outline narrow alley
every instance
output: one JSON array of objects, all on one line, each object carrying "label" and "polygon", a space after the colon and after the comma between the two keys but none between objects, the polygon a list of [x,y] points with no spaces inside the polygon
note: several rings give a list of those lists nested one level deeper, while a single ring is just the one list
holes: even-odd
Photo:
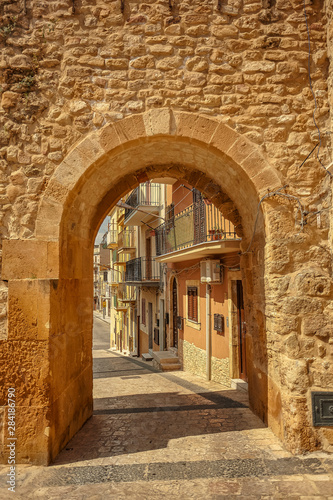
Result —
[{"label": "narrow alley", "polygon": [[[314,453],[303,456],[293,456],[284,450],[275,436],[248,408],[246,392],[227,389],[217,383],[209,382],[185,372],[162,373],[157,370],[149,363],[108,351],[109,324],[95,317],[94,326],[94,415],[69,443],[49,468],[19,465],[16,495],[20,498],[49,499],[97,499],[101,498],[158,499],[172,498],[176,495],[182,499],[226,499],[235,498],[258,499],[287,499],[333,498],[333,458],[323,453]],[[0,478],[3,498],[8,498],[6,483],[7,468],[2,466]]]}]

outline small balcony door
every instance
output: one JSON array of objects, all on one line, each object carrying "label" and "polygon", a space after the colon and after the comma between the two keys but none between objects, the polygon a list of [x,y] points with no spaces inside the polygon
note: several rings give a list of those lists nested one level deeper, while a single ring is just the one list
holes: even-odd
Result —
[{"label": "small balcony door", "polygon": [[244,314],[243,288],[241,280],[237,280],[237,317],[239,352],[239,377],[247,382],[246,356],[246,326]]},{"label": "small balcony door", "polygon": [[173,313],[173,334],[172,343],[173,347],[178,348],[178,337],[177,318],[178,314],[177,301],[177,283],[175,278],[173,281],[172,297]]},{"label": "small balcony door", "polygon": [[148,302],[148,325],[149,345],[149,349],[153,350],[153,307],[151,302]]},{"label": "small balcony door", "polygon": [[149,280],[152,278],[152,269],[151,250],[151,238],[149,237],[147,238],[146,239],[146,279]]}]

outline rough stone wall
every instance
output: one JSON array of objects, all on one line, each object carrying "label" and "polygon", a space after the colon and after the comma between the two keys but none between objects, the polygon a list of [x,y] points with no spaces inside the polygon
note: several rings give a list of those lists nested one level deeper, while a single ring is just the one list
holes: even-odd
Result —
[{"label": "rough stone wall", "polygon": [[[317,132],[312,117],[314,102],[308,83],[308,42],[301,0],[271,2],[248,0],[229,0],[221,3],[214,0],[189,1],[179,0],[116,1],[112,0],[74,0],[74,15],[72,0],[53,1],[27,0],[25,14],[22,1],[0,0],[1,83],[0,142],[2,195],[0,200],[3,209],[2,230],[5,237],[31,238],[34,233],[34,222],[39,199],[54,169],[81,137],[109,122],[155,107],[166,107],[219,116],[224,121],[262,147],[268,158],[288,179],[289,184],[309,207],[316,206],[322,195],[322,172],[313,154],[302,170],[297,169],[317,141]],[[308,21],[311,34],[311,74],[318,105],[316,117],[322,132],[321,159],[328,166],[327,134],[329,130],[327,87],[326,19],[321,1],[307,2]]]},{"label": "rough stone wall", "polygon": [[[197,347],[193,344],[187,341],[180,339],[180,343],[182,344],[182,357],[183,369],[204,378],[206,377],[206,351],[203,350]],[[229,388],[231,384],[229,358],[221,359],[211,356],[211,379],[216,382],[220,383]]]},{"label": "rough stone wall", "polygon": [[[302,0],[222,0],[171,0],[123,1],[106,0],[18,1],[0,0],[1,99],[0,116],[0,174],[1,234],[4,239],[34,239],[37,210],[53,172],[80,140],[109,122],[116,122],[127,116],[160,107],[217,117],[255,144],[271,165],[280,172],[284,192],[297,198],[269,197],[262,205],[265,219],[266,235],[254,240],[250,253],[242,257],[242,270],[247,292],[246,309],[248,317],[255,314],[256,322],[249,325],[248,333],[250,357],[255,361],[248,375],[252,393],[265,395],[250,403],[264,419],[266,409],[256,406],[265,396],[277,420],[283,420],[281,429],[274,429],[293,450],[314,448],[326,440],[333,442],[332,431],[312,429],[310,406],[310,389],[327,390],[332,387],[332,316],[331,243],[329,232],[330,178],[323,168],[330,165],[330,102],[327,83],[331,86],[326,37],[331,58],[331,2],[305,0],[310,42],[310,72],[316,100],[315,124],[312,115],[315,103],[309,84],[309,44]],[[6,338],[7,283],[3,281],[0,288],[2,339]],[[316,123],[321,132],[321,143],[300,168],[302,163],[318,142]],[[299,234],[301,217],[297,199],[302,204],[304,228]],[[268,379],[263,371],[260,386],[258,373],[267,365]]]}]

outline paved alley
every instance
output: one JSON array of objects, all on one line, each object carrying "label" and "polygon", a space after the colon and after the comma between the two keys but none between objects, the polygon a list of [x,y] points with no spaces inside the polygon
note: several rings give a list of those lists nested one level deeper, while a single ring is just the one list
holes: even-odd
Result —
[{"label": "paved alley", "polygon": [[[276,438],[248,408],[246,393],[227,389],[215,383],[206,381],[184,372],[163,373],[155,370],[150,364],[108,351],[108,324],[95,318],[94,357],[94,415],[59,455],[54,464],[46,468],[33,466],[18,466],[18,477],[15,497],[47,500],[64,498],[73,499],[165,499],[177,496],[182,499],[226,499],[235,498],[258,499],[310,499],[314,498],[333,499],[333,457],[323,453],[316,453],[303,456],[293,456],[284,450]],[[1,498],[10,498],[6,488],[7,467],[0,467]]]}]

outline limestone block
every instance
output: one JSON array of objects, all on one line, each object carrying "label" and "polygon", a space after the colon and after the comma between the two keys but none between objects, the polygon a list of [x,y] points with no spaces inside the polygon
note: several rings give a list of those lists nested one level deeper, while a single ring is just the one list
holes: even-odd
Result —
[{"label": "limestone block", "polygon": [[15,92],[9,91],[7,91],[2,93],[1,104],[2,108],[7,109],[12,108],[10,107],[15,107],[20,97],[20,94]]},{"label": "limestone block", "polygon": [[17,147],[13,146],[9,146],[7,149],[6,154],[7,161],[12,162],[18,161],[17,160],[17,155],[19,151]]},{"label": "limestone block", "polygon": [[[276,306],[273,301],[272,306],[268,306],[266,322],[266,329],[274,334],[283,335],[287,335],[293,331],[297,331],[299,323],[299,319],[298,317],[283,315],[285,314],[280,314],[276,312]],[[271,309],[271,312],[268,310]]]},{"label": "limestone block", "polygon": [[197,56],[187,60],[186,65],[186,69],[190,71],[199,72],[208,70],[209,66],[208,61],[198,56]]},{"label": "limestone block", "polygon": [[8,323],[8,340],[47,340],[49,336],[50,314],[50,284],[48,280],[43,281],[37,280],[17,280],[9,282]]},{"label": "limestone block", "polygon": [[243,164],[245,162],[246,158],[252,154],[256,152],[255,148],[250,142],[243,138],[239,138],[232,146],[228,151],[228,154],[232,157],[235,162],[239,164]]},{"label": "limestone block", "polygon": [[[16,406],[16,435],[17,439],[16,444],[16,463],[28,463],[36,465],[48,465],[50,461],[49,442],[48,430],[50,425],[49,412],[48,408],[37,406],[26,407],[20,406]],[[0,461],[3,459],[8,460],[8,455],[4,453],[2,448],[0,452]],[[9,437],[6,432],[5,439],[7,444]]]},{"label": "limestone block", "polygon": [[207,118],[203,116],[199,116],[195,121],[192,131],[192,139],[195,139],[205,144],[209,144],[213,137],[219,125],[218,121]]},{"label": "limestone block", "polygon": [[118,70],[127,69],[128,67],[128,63],[129,63],[128,59],[119,58],[113,58],[111,59],[106,59],[105,61],[105,65],[107,69],[114,70]]},{"label": "limestone block", "polygon": [[26,279],[43,279],[56,278],[59,271],[59,264],[58,243],[54,242],[31,240],[3,240],[3,279],[9,280]]},{"label": "limestone block", "polygon": [[236,26],[232,25],[226,26],[221,25],[223,26],[214,26],[212,29],[212,33],[217,39],[221,39],[228,38],[228,39],[233,38],[237,38],[238,36],[239,31]]},{"label": "limestone block", "polygon": [[310,316],[305,316],[302,320],[302,333],[307,336],[315,336],[319,338],[326,339],[333,335],[333,330],[332,323],[329,317],[328,318],[321,314],[314,314]]},{"label": "limestone block", "polygon": [[[7,388],[13,385],[16,390],[16,397],[19,405],[27,407],[31,406],[44,407],[48,405],[49,396],[48,373],[49,369],[48,356],[48,343],[44,340],[21,340],[9,341],[2,343],[2,348],[0,354],[0,375],[2,380],[7,380],[10,385],[2,384],[0,388],[0,405],[5,406]],[[11,374],[10,381],[6,377],[6,372]]]},{"label": "limestone block", "polygon": [[183,58],[178,56],[174,56],[172,57],[167,57],[162,59],[162,60],[157,62],[156,67],[157,69],[167,71],[174,68],[179,68],[183,63]]},{"label": "limestone block", "polygon": [[286,386],[289,390],[294,391],[300,394],[305,393],[309,385],[309,380],[308,373],[307,364],[306,360],[302,359],[291,359],[287,356],[281,355],[281,380],[282,384]]},{"label": "limestone block", "polygon": [[205,75],[199,72],[191,72],[185,71],[184,74],[184,82],[189,86],[197,87],[201,87],[205,85],[207,80],[207,79]]},{"label": "limestone block", "polygon": [[155,56],[167,56],[172,55],[174,49],[173,48],[171,45],[167,45],[156,44],[152,45],[149,48],[150,53],[154,55]]},{"label": "limestone block", "polygon": [[319,299],[311,298],[291,297],[287,297],[281,302],[280,306],[282,311],[287,314],[296,315],[302,316],[303,314],[314,313],[318,314],[322,313],[323,307],[322,301]]},{"label": "limestone block", "polygon": [[248,61],[243,64],[243,72],[246,73],[268,72],[273,72],[275,69],[275,64],[274,62],[262,61]]},{"label": "limestone block", "polygon": [[109,124],[104,127],[98,132],[97,133],[97,137],[102,148],[107,152],[111,151],[117,147],[121,145],[120,140],[116,131],[116,130],[112,124]]},{"label": "limestone block", "polygon": [[155,59],[153,56],[145,55],[146,56],[138,57],[130,61],[130,67],[132,67],[136,69],[145,69],[150,68],[150,69],[155,67]]},{"label": "limestone block", "polygon": [[188,28],[185,28],[185,34],[189,36],[194,37],[208,36],[210,33],[209,27],[206,25],[198,25],[196,26],[192,26]]},{"label": "limestone block", "polygon": [[100,57],[92,57],[89,55],[85,55],[79,58],[79,63],[86,65],[100,67],[98,68],[103,68],[105,64],[105,62],[104,58]]},{"label": "limestone block", "polygon": [[281,187],[282,183],[276,172],[269,168],[263,170],[252,179],[254,185],[258,193],[263,195],[269,191],[273,191]]},{"label": "limestone block", "polygon": [[21,54],[22,55],[17,55],[12,58],[11,57],[10,63],[11,67],[16,68],[18,68],[22,70],[27,70],[31,69],[31,61],[29,57],[25,55]]},{"label": "limestone block", "polygon": [[318,271],[303,271],[295,275],[291,285],[296,291],[300,295],[305,295],[321,297],[327,297],[331,295],[333,287],[332,279],[329,276],[325,275]]},{"label": "limestone block", "polygon": [[[92,363],[89,363],[76,379],[72,380],[68,380],[69,384],[66,388],[54,402],[50,408],[50,413],[55,416],[54,420],[51,425],[50,432],[50,458],[53,460],[59,452],[65,445],[82,426],[87,419],[91,416],[93,407],[92,394]],[[70,358],[67,358],[66,365],[70,365]],[[55,383],[55,387],[59,379],[59,375]],[[58,371],[61,378],[61,370]]]},{"label": "limestone block", "polygon": [[239,134],[231,128],[224,124],[220,123],[217,128],[210,142],[210,146],[214,147],[223,152],[227,153],[229,150],[236,142],[239,138]]},{"label": "limestone block", "polygon": [[146,131],[144,121],[142,115],[133,115],[132,117],[126,118],[120,122],[115,122],[114,126],[118,135],[120,142],[123,143],[130,141],[138,140],[141,137],[146,137]]},{"label": "limestone block", "polygon": [[90,108],[89,104],[84,101],[72,101],[70,105],[70,109],[71,113],[75,115],[83,113],[88,111]]}]

